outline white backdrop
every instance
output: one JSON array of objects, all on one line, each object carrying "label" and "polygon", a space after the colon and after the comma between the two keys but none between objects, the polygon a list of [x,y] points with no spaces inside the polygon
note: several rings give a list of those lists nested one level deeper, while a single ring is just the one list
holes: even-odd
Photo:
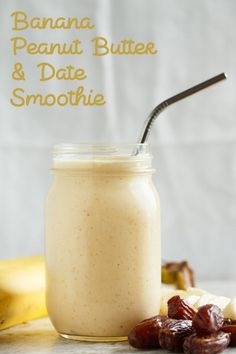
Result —
[{"label": "white backdrop", "polygon": [[[136,142],[144,119],[153,107],[163,99],[223,71],[227,72],[229,77],[227,81],[196,96],[179,103],[163,113],[152,132],[151,140],[154,162],[157,172],[154,177],[161,198],[162,212],[162,234],[163,258],[169,260],[189,259],[199,278],[233,278],[236,274],[235,250],[236,246],[236,98],[236,0],[118,0],[14,0],[8,1],[0,0],[0,31],[1,35],[0,52],[0,219],[0,256],[4,258],[37,254],[43,251],[44,219],[44,199],[50,180],[49,170],[51,162],[50,152],[53,144],[63,142]],[[93,18],[96,26],[93,31],[25,31],[21,34],[31,41],[67,41],[77,37],[87,42],[96,35],[102,35],[113,41],[129,38],[145,41],[154,41],[159,51],[158,56],[110,56],[95,58],[90,55],[76,56],[56,56],[48,58],[23,54],[13,57],[10,38],[14,36],[10,14],[17,10],[26,12],[28,16],[55,17],[79,17],[88,16]],[[12,88],[22,86],[29,92],[61,92],[77,87],[78,83],[53,80],[40,84],[34,67],[42,61],[48,61],[56,66],[71,65],[85,68],[89,76],[85,86],[104,93],[108,103],[102,107],[50,107],[15,108],[9,104]],[[15,61],[23,62],[28,80],[19,85],[10,78]]]}]

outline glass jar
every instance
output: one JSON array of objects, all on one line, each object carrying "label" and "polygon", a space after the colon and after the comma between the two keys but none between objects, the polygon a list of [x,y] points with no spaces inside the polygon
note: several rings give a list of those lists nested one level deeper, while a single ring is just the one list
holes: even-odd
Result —
[{"label": "glass jar", "polygon": [[53,182],[47,196],[46,209],[46,247],[47,307],[50,318],[55,328],[63,337],[80,340],[101,341],[114,341],[125,340],[132,327],[142,320],[158,313],[160,306],[161,267],[160,242],[160,219],[159,198],[152,181],[152,157],[147,144],[125,145],[62,145],[54,147]]}]

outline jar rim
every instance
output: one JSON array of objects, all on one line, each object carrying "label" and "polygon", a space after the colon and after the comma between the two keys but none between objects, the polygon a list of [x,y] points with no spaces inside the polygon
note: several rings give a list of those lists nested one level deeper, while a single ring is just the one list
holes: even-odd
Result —
[{"label": "jar rim", "polygon": [[148,143],[88,143],[62,143],[54,146],[52,154],[54,158],[71,157],[81,157],[83,156],[87,158],[92,157],[110,157],[119,155],[125,157],[142,157],[142,158],[146,155],[150,155],[150,147]]},{"label": "jar rim", "polygon": [[84,143],[82,144],[60,144],[55,146],[53,150],[53,171],[59,173],[66,170],[71,172],[82,173],[110,174],[143,173],[153,173],[152,164],[152,156],[149,150],[149,144],[126,144],[122,143],[98,144],[88,144]]}]

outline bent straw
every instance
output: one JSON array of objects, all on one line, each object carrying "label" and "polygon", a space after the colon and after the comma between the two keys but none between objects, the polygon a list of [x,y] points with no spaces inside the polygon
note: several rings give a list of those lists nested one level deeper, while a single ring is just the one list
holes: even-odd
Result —
[{"label": "bent straw", "polygon": [[154,108],[152,111],[149,115],[144,124],[144,126],[142,132],[138,141],[138,143],[144,143],[148,140],[152,126],[155,120],[159,115],[165,109],[172,104],[185,98],[196,93],[197,92],[202,90],[227,78],[227,75],[224,73],[222,73],[218,75],[188,89],[182,92],[167,99]]}]

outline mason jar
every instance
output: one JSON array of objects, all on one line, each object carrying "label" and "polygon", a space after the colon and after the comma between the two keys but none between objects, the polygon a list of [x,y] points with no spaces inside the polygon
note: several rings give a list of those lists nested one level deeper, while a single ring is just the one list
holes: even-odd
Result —
[{"label": "mason jar", "polygon": [[61,336],[73,339],[93,341],[116,341],[125,340],[130,330],[140,321],[158,313],[160,306],[161,267],[160,242],[160,210],[158,194],[152,182],[152,157],[147,144],[126,145],[118,144],[111,145],[64,144],[54,147],[52,172],[53,180],[46,200],[46,267],[47,289],[46,297],[49,316],[55,328]]}]

